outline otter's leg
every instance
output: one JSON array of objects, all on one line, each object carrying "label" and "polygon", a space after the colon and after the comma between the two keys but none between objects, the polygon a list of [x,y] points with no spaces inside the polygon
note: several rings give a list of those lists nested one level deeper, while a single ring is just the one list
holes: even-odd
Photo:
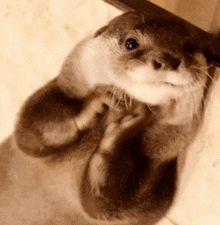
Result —
[{"label": "otter's leg", "polygon": [[59,87],[55,79],[39,90],[28,99],[21,111],[14,134],[17,146],[22,150],[28,154],[37,157],[44,157],[63,150],[72,143],[77,140],[80,133],[93,126],[96,122],[97,114],[102,113],[105,109],[104,105],[105,99],[109,97],[100,93],[98,94],[91,94],[83,99],[71,98],[65,95]]},{"label": "otter's leg", "polygon": [[105,131],[104,136],[96,152],[92,156],[85,171],[85,178],[83,182],[81,196],[83,205],[88,214],[93,217],[97,217],[101,213],[109,211],[109,208],[116,206],[117,210],[118,210],[129,202],[135,194],[139,187],[138,186],[141,182],[141,178],[146,170],[146,159],[143,152],[141,150],[141,138],[146,126],[150,121],[146,114],[146,110],[144,106],[140,105],[131,113],[116,121],[109,124]]}]

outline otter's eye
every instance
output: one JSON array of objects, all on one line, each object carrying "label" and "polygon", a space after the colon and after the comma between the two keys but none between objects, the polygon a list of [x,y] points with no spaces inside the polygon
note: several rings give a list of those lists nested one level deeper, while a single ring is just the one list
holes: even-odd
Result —
[{"label": "otter's eye", "polygon": [[191,55],[196,52],[196,47],[191,43],[185,43],[184,48],[186,52],[190,55]]},{"label": "otter's eye", "polygon": [[132,38],[128,38],[130,39],[127,39],[125,43],[125,47],[129,50],[131,50],[136,49],[139,45],[139,44],[136,39]]}]

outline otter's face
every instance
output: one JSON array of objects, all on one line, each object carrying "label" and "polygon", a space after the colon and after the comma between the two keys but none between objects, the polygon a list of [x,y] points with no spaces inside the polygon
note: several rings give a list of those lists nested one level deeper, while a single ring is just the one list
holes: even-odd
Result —
[{"label": "otter's face", "polygon": [[[203,52],[202,44],[200,38],[195,32],[193,28],[185,25],[184,23],[170,19],[154,17],[132,13],[128,13],[114,20],[106,27],[97,32],[97,39],[100,39],[106,46],[108,57],[106,61],[108,76],[114,85],[122,89],[132,97],[150,105],[164,105],[171,101],[181,102],[182,108],[186,108],[192,114],[199,110],[199,106],[203,97],[203,93],[208,76],[208,64]],[[187,103],[184,99],[188,99]]]}]

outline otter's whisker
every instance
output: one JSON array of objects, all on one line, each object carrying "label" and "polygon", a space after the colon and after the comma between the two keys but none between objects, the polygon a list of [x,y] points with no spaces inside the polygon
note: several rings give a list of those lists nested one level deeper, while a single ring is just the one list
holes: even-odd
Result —
[{"label": "otter's whisker", "polygon": [[129,96],[129,106],[132,107],[132,100],[133,100],[131,96]]},{"label": "otter's whisker", "polygon": [[148,102],[147,104],[146,102],[147,106],[152,113],[155,114],[155,112],[154,112]]},{"label": "otter's whisker", "polygon": [[197,69],[204,69],[208,70],[209,68],[213,66],[214,65],[204,66],[199,66],[193,65],[190,67]]},{"label": "otter's whisker", "polygon": [[[214,81],[214,80],[212,76],[207,72],[209,71],[206,71],[203,69],[199,67],[193,66],[191,67],[203,73],[208,76],[211,80],[213,83]],[[208,68],[207,67],[207,69],[208,69]]]},{"label": "otter's whisker", "polygon": [[117,90],[116,88],[112,93],[111,99],[111,103],[112,109],[113,107],[115,104],[114,105],[115,99],[115,97]]},{"label": "otter's whisker", "polygon": [[[199,86],[199,90],[201,95],[204,95],[204,89],[207,89],[207,86],[204,84],[203,86],[199,85],[197,86]],[[199,110],[199,109],[198,108],[198,110]]]},{"label": "otter's whisker", "polygon": [[124,99],[126,108],[128,111],[129,108],[127,100],[127,95],[124,91]]},{"label": "otter's whisker", "polygon": [[208,76],[211,80],[214,84],[214,79],[213,78],[207,71],[201,70],[199,70]]},{"label": "otter's whisker", "polygon": [[[202,78],[198,76],[199,82],[200,83],[201,83],[204,88],[207,89],[207,85],[206,84]],[[200,87],[201,89],[203,88],[201,87]]]},{"label": "otter's whisker", "polygon": [[118,106],[123,99],[123,91],[120,90],[121,94],[120,92],[120,97],[119,97],[116,105]]}]

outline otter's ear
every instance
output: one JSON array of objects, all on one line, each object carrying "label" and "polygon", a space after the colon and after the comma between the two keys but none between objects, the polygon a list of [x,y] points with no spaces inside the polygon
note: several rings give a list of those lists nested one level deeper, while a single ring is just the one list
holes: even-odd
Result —
[{"label": "otter's ear", "polygon": [[205,45],[204,52],[204,54],[208,62],[218,67],[220,67],[220,33],[216,34],[210,34],[207,41]]},{"label": "otter's ear", "polygon": [[95,39],[97,37],[107,30],[109,26],[107,25],[103,27],[96,31],[94,35]]}]

